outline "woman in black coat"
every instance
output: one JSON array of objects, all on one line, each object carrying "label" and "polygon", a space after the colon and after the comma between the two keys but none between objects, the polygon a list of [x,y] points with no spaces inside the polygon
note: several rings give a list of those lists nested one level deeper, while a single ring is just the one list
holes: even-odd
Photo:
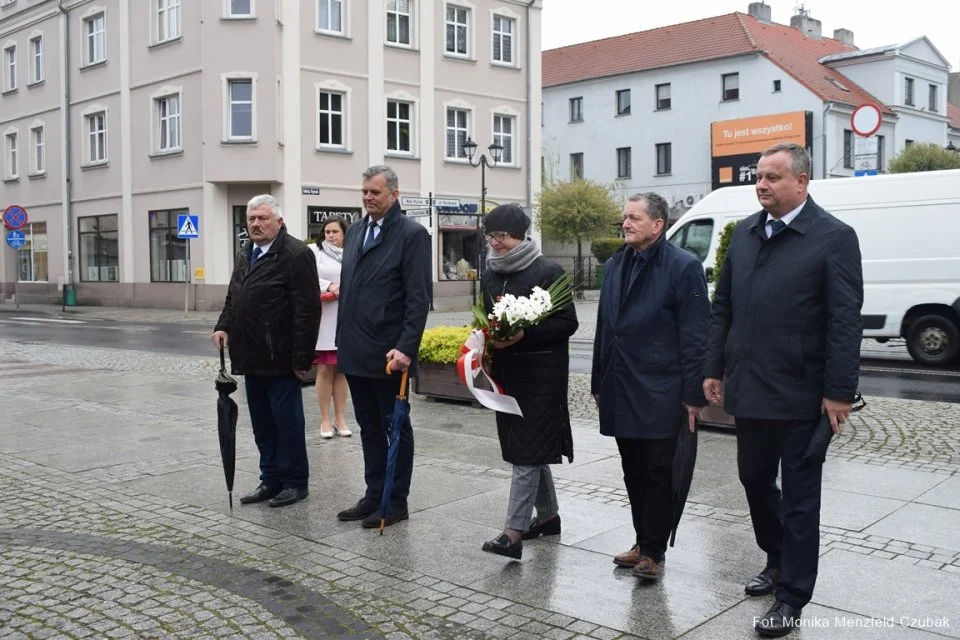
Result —
[{"label": "woman in black coat", "polygon": [[[483,545],[483,551],[518,559],[522,556],[522,540],[560,533],[561,524],[552,476],[548,465],[561,463],[563,455],[573,461],[573,447],[567,400],[569,365],[569,339],[579,326],[572,302],[536,326],[522,330],[504,342],[492,342],[491,375],[506,394],[515,397],[524,416],[496,412],[496,421],[503,459],[514,466],[505,531]],[[484,218],[484,229],[490,248],[487,267],[481,281],[485,310],[490,313],[496,300],[502,295],[529,296],[536,285],[545,290],[564,273],[561,267],[543,258],[535,241],[526,235],[530,220],[518,205],[500,205]],[[531,518],[536,506],[537,518]]]}]

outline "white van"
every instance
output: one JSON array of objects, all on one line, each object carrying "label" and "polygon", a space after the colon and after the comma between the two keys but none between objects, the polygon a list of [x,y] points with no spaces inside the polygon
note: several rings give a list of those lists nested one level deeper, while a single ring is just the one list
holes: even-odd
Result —
[{"label": "white van", "polygon": [[[865,295],[863,308],[864,336],[884,342],[892,338],[905,338],[909,352],[917,362],[930,366],[946,365],[960,358],[960,170],[939,171],[819,180],[810,182],[809,193],[821,207],[853,227],[858,234],[862,257]],[[699,258],[708,272],[716,269],[716,251],[723,228],[760,210],[754,185],[722,188],[711,192],[680,218],[667,233],[668,241],[691,252]]]}]

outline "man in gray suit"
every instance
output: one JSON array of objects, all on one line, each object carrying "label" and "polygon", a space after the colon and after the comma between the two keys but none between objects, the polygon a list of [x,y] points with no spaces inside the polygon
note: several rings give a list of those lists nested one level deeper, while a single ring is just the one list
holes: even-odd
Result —
[{"label": "man in gray suit", "polygon": [[[819,207],[807,193],[812,161],[804,147],[784,142],[768,149],[759,160],[756,190],[763,210],[737,224],[716,288],[704,373],[704,392],[710,403],[723,405],[736,419],[739,478],[745,489],[757,542],[767,556],[766,568],[744,587],[748,595],[776,594],[776,603],[753,627],[763,636],[784,636],[799,624],[802,609],[811,599],[817,575],[822,461],[804,455],[822,415],[827,415],[835,434],[849,416],[858,386],[863,294],[862,265],[857,235],[853,229]],[[778,466],[782,468],[782,495],[777,485]]]},{"label": "man in gray suit", "polygon": [[[415,368],[419,346],[429,310],[431,290],[430,237],[424,226],[402,214],[399,202],[398,177],[391,168],[378,164],[363,173],[362,197],[367,216],[349,228],[344,242],[337,329],[338,369],[346,375],[361,436],[364,459],[366,493],[354,506],[338,513],[338,519],[345,521],[362,520],[362,527],[372,528],[380,526],[380,502],[384,487],[388,443],[387,428],[399,388],[399,376],[386,374],[385,365],[395,373]],[[408,517],[407,503],[413,468],[414,441],[409,412],[400,433],[398,457],[389,513],[384,524],[390,525]]]}]

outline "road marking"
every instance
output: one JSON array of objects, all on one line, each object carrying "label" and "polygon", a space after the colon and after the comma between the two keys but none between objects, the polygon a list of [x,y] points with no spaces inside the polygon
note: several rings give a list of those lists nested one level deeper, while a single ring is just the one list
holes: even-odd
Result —
[{"label": "road marking", "polygon": [[193,334],[212,335],[213,331],[203,330],[184,330],[180,332],[182,333],[189,334]]},{"label": "road marking", "polygon": [[956,371],[946,370],[912,369],[865,366],[867,367],[861,367],[861,372],[888,373],[892,373],[918,375],[941,377],[960,377],[960,372]]},{"label": "road marking", "polygon": [[9,320],[14,320],[34,322],[45,323],[74,324],[86,324],[86,321],[79,320],[38,317],[13,317]]}]

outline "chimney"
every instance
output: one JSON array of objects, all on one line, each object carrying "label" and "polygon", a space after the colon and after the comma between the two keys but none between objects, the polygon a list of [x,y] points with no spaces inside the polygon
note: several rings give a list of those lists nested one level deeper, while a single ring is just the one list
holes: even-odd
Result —
[{"label": "chimney", "polygon": [[811,18],[808,10],[801,5],[798,10],[797,14],[791,17],[790,26],[799,30],[805,35],[812,38],[822,39],[822,28],[821,21]]},{"label": "chimney", "polygon": [[854,33],[847,29],[842,28],[838,29],[834,29],[833,38],[838,41],[846,45],[853,47],[854,46]]},{"label": "chimney", "polygon": [[763,22],[770,23],[772,22],[772,11],[770,6],[761,1],[762,2],[753,2],[748,5],[748,14]]}]

